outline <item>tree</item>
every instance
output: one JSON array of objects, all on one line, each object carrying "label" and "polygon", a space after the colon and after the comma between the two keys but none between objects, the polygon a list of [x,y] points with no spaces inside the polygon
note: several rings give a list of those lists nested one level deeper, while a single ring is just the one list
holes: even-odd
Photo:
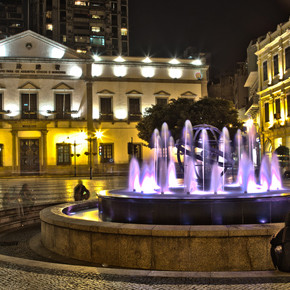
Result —
[{"label": "tree", "polygon": [[237,111],[234,107],[233,103],[227,100],[204,98],[196,102],[190,99],[179,98],[181,99],[172,99],[166,106],[154,105],[146,109],[144,116],[137,126],[139,133],[137,135],[149,145],[150,143],[152,134],[155,128],[160,129],[163,123],[167,123],[173,137],[175,141],[180,138],[185,121],[190,120],[193,126],[200,124],[207,124],[212,125],[221,130],[225,125],[230,131],[233,130],[235,131],[239,128],[241,128],[241,124],[238,119],[238,115]]}]

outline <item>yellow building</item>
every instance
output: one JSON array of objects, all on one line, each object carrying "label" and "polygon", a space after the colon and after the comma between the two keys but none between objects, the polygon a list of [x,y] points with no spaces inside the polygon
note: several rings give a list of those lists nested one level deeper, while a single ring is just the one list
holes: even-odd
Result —
[{"label": "yellow building", "polygon": [[105,172],[119,172],[126,169],[130,156],[128,152],[128,143],[134,142],[137,157],[141,159],[148,157],[149,150],[137,136],[136,125],[147,107],[157,103],[166,104],[170,98],[192,98],[197,100],[207,95],[207,65],[188,59],[151,59],[147,57],[122,57],[82,55],[71,49],[31,31],[26,31],[0,41],[0,175],[21,174],[93,174]]},{"label": "yellow building", "polygon": [[264,38],[259,38],[256,44],[257,48],[256,54],[258,58],[258,86],[257,93],[259,97],[259,128],[261,140],[262,153],[268,154],[274,151],[280,145],[286,146],[290,149],[290,20],[283,24],[279,24],[276,31],[272,33],[268,33]]}]

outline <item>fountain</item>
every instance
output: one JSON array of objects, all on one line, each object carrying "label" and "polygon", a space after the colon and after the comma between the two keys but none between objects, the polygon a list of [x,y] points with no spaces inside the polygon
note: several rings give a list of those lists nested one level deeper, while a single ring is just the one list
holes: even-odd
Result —
[{"label": "fountain", "polygon": [[[139,162],[133,157],[130,163],[128,189],[106,191],[98,193],[98,200],[93,200],[45,209],[41,212],[42,234],[42,243],[47,249],[62,255],[81,260],[120,267],[147,269],[201,271],[269,270],[273,268],[269,253],[269,239],[279,228],[290,208],[290,192],[282,188],[281,178],[277,158],[274,154],[270,163],[269,157],[263,157],[258,175],[254,165],[256,157],[254,149],[255,131],[251,130],[246,142],[244,137],[238,130],[233,147],[226,127],[220,132],[217,128],[207,125],[193,126],[186,120],[181,139],[177,141],[175,146],[167,125],[163,124],[161,131],[153,130],[151,158],[140,166]],[[81,210],[95,210],[96,219],[86,220],[73,217]]]},{"label": "fountain", "polygon": [[[200,125],[193,128],[187,120],[183,130],[182,139],[177,141],[177,159],[184,176],[183,183],[178,185],[173,149],[173,141],[168,128],[164,123],[160,134],[157,129],[153,132],[152,143],[152,158],[140,168],[136,159],[132,158],[129,171],[129,182],[128,189],[99,193],[99,211],[100,217],[103,221],[145,224],[190,225],[260,224],[265,223],[282,222],[289,208],[289,203],[285,202],[289,196],[282,187],[277,157],[273,155],[271,165],[267,156],[263,157],[259,178],[256,177],[253,161],[254,143],[255,137],[254,130],[250,129],[247,147],[242,142],[241,132],[236,133],[237,149],[231,146],[228,129],[224,128],[221,133],[217,128],[207,125]],[[234,152],[238,152],[238,157],[236,165],[232,157]]]}]

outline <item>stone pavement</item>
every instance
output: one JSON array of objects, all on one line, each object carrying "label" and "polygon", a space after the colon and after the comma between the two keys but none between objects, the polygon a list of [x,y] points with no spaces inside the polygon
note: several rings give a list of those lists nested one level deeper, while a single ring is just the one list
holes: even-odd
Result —
[{"label": "stone pavement", "polygon": [[[30,249],[29,242],[32,237],[41,231],[38,224],[15,232],[5,233],[0,236],[0,289],[106,289],[280,289],[290,289],[290,273],[284,273],[276,271],[246,272],[174,272],[118,269],[53,263],[47,258],[40,257]],[[68,179],[27,178],[23,179],[0,179],[0,194],[13,185],[20,187],[25,181],[37,194],[37,203],[60,202],[71,201],[73,188],[77,182],[75,178]],[[104,179],[98,178],[91,180],[84,180],[84,184],[93,192],[105,189],[120,188],[126,187],[127,178],[119,177]]]}]

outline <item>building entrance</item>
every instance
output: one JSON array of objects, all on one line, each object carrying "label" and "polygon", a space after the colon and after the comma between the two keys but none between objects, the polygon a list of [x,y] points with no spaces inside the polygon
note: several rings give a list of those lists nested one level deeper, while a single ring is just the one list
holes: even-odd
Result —
[{"label": "building entrance", "polygon": [[34,174],[39,174],[39,139],[20,139],[20,171],[21,175]]}]

